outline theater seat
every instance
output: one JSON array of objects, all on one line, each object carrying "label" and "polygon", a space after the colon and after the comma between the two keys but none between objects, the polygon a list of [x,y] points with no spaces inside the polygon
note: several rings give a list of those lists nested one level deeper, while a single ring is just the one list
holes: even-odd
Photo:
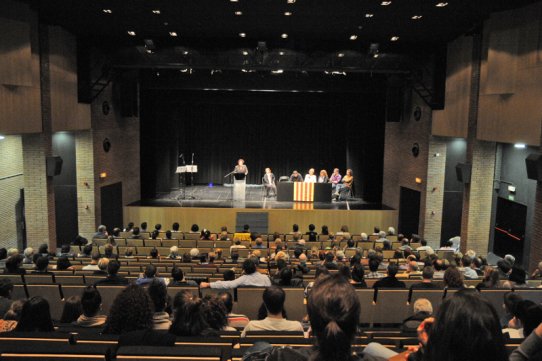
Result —
[{"label": "theater seat", "polygon": [[225,347],[215,347],[205,345],[201,346],[164,347],[146,346],[134,346],[120,347],[117,351],[117,360],[144,360],[148,361],[179,360],[192,360],[219,361],[229,359],[229,350]]}]

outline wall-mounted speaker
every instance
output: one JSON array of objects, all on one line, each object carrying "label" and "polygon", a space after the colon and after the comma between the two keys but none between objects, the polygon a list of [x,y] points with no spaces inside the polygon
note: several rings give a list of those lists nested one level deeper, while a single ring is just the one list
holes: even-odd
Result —
[{"label": "wall-mounted speaker", "polygon": [[457,180],[462,183],[469,184],[471,183],[471,181],[472,165],[467,163],[458,163],[456,166],[456,172]]},{"label": "wall-mounted speaker", "polygon": [[61,174],[62,167],[63,161],[61,157],[59,156],[49,156],[47,157],[46,158],[46,174],[49,178],[50,177],[56,176]]},{"label": "wall-mounted speaker", "polygon": [[525,160],[528,180],[529,179],[535,180],[539,181],[542,181],[542,155],[540,154],[530,154]]}]

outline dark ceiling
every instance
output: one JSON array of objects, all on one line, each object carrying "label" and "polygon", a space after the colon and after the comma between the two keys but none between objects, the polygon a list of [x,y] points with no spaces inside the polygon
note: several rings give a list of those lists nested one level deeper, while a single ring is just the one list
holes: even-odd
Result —
[{"label": "dark ceiling", "polygon": [[[365,51],[371,43],[380,43],[381,49],[395,53],[441,45],[452,39],[473,29],[492,12],[518,7],[535,2],[526,0],[447,0],[447,6],[436,7],[440,0],[392,0],[389,5],[383,6],[381,0],[289,0],[239,0],[92,0],[26,0],[39,10],[40,18],[47,23],[61,25],[79,36],[91,38],[95,43],[106,46],[143,45],[143,39],[152,39],[158,47],[185,46],[199,49],[254,48],[257,41],[266,41],[268,47],[307,51],[324,50],[328,51],[348,49]],[[135,31],[135,36],[127,35],[128,30]],[[398,36],[399,40],[395,42],[390,41],[393,36]],[[169,36],[170,31],[177,33],[177,37]],[[357,35],[357,40],[350,40],[351,35]],[[422,15],[421,19],[411,19],[416,15]],[[239,37],[239,33],[246,33],[246,38]],[[289,36],[285,39],[281,38],[282,33]],[[159,10],[161,14],[155,14],[152,10]],[[240,11],[243,15],[236,15],[235,11]],[[112,11],[107,14],[104,9]]]}]

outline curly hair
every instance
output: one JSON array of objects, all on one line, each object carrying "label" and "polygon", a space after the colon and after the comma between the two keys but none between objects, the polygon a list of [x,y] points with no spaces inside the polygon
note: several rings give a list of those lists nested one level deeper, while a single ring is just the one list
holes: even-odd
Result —
[{"label": "curly hair", "polygon": [[153,306],[152,300],[146,291],[142,288],[136,285],[130,285],[123,290],[115,299],[110,310],[106,326],[105,327],[103,333],[114,334],[120,334],[132,331],[150,329],[152,328]]},{"label": "curly hair", "polygon": [[226,327],[228,322],[227,319],[227,311],[225,306],[223,302],[215,296],[213,297],[207,296],[203,298],[203,312],[208,325],[212,330],[220,331]]},{"label": "curly hair", "polygon": [[458,267],[450,267],[445,271],[443,279],[445,286],[449,288],[463,288],[464,286],[464,282],[463,277],[461,273],[457,268]]}]

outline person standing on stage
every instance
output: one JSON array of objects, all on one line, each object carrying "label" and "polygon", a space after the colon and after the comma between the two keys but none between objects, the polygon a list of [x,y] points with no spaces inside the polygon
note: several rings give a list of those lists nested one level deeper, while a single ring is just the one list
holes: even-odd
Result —
[{"label": "person standing on stage", "polygon": [[299,174],[297,170],[294,170],[292,174],[289,179],[290,182],[303,182],[303,177]]},{"label": "person standing on stage", "polygon": [[329,179],[328,174],[326,170],[321,170],[319,174],[319,176],[317,182],[320,183],[328,183]]},{"label": "person standing on stage", "polygon": [[309,171],[309,173],[305,175],[305,177],[304,182],[311,183],[316,183],[317,179],[316,177],[314,168],[311,168]]},{"label": "person standing on stage", "polygon": [[265,187],[266,193],[265,197],[271,197],[270,193],[272,192],[273,196],[276,196],[277,190],[277,188],[275,182],[275,177],[270,168],[265,168],[265,174],[262,179],[262,183]]},{"label": "person standing on stage", "polygon": [[339,168],[335,168],[329,180],[330,183],[332,183],[332,190],[335,190],[337,186],[340,182],[342,178],[342,177],[339,172]]},{"label": "person standing on stage", "polygon": [[245,166],[244,161],[243,159],[239,159],[236,166],[235,165],[234,173],[241,173],[247,175],[248,173],[248,169],[246,165]]}]

